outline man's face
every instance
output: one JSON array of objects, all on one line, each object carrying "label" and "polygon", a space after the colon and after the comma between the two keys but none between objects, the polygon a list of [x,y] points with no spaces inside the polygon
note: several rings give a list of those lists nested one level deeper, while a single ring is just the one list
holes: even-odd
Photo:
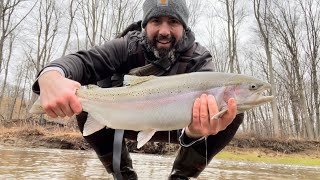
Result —
[{"label": "man's face", "polygon": [[167,53],[174,48],[175,45],[182,39],[183,35],[183,25],[176,19],[172,17],[157,17],[149,20],[145,28],[148,40],[148,43],[155,47],[159,52],[159,53],[161,57],[161,54]]}]

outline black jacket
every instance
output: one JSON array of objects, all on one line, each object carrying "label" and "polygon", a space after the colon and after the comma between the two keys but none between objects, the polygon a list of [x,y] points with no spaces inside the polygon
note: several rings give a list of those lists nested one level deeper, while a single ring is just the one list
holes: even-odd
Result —
[{"label": "black jacket", "polygon": [[[68,55],[53,61],[45,67],[60,67],[64,72],[67,78],[77,81],[82,85],[95,84],[99,81],[108,78],[110,79],[114,74],[127,74],[131,69],[142,66],[149,63],[155,62],[156,58],[150,53],[144,45],[145,41],[143,37],[143,31],[130,31],[123,37],[111,40],[100,46],[96,46],[89,50],[80,51],[76,53]],[[213,64],[211,60],[211,55],[206,48],[195,42],[194,34],[191,30],[187,30],[182,45],[179,46],[176,52],[177,61],[170,64],[169,70],[162,75],[176,74],[177,72],[173,72],[179,64],[180,61],[188,62],[184,72],[178,72],[179,73],[186,73],[200,71],[213,71]],[[32,88],[34,92],[38,94],[40,93],[38,84],[36,81]]]}]

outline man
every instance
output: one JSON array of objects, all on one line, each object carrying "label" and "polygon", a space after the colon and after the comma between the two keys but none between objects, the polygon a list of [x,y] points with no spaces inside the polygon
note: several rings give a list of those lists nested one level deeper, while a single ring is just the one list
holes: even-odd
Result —
[{"label": "man", "polygon": [[[104,87],[110,87],[125,74],[131,73],[139,68],[148,64],[159,70],[150,74],[165,76],[180,73],[189,73],[199,71],[214,71],[210,53],[202,46],[195,42],[195,36],[188,26],[188,18],[189,14],[185,0],[146,0],[143,5],[142,31],[130,31],[123,37],[112,40],[101,46],[95,47],[87,51],[82,51],[63,57],[52,62],[40,72],[38,80],[33,87],[33,91],[40,94],[41,103],[48,115],[52,117],[62,117],[76,114],[79,127],[82,133],[84,124],[88,116],[82,109],[80,102],[75,95],[75,91],[82,85],[97,83]],[[191,117],[192,121],[189,126],[181,130],[172,131],[170,135],[172,142],[180,143],[181,147],[173,166],[169,179],[187,179],[191,177],[196,177],[201,173],[212,158],[228,144],[233,137],[242,121],[244,114],[236,115],[236,106],[234,98],[228,101],[228,112],[219,119],[210,120],[218,111],[214,96],[204,94],[195,99]],[[114,130],[105,128],[85,138],[96,152],[103,165],[109,173],[113,173],[112,162]],[[121,173],[124,179],[138,179],[132,167],[132,162],[124,141],[121,153]],[[158,141],[168,140],[168,132],[157,132],[152,139]],[[125,131],[125,137],[135,139],[137,132]],[[147,75],[146,72],[138,73],[133,74]],[[203,137],[207,137],[206,142]]]}]

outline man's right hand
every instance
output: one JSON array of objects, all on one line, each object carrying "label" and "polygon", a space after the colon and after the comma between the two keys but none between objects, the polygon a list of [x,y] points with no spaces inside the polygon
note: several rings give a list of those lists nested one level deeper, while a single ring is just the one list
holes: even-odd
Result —
[{"label": "man's right hand", "polygon": [[74,115],[74,114],[78,114],[82,111],[82,107],[80,102],[78,98],[75,93],[77,89],[81,87],[80,83],[66,78],[61,75],[58,71],[48,71],[41,75],[38,81],[40,89],[40,98],[41,104],[45,111],[47,115],[53,118],[60,116],[61,117],[69,116],[70,117]]}]

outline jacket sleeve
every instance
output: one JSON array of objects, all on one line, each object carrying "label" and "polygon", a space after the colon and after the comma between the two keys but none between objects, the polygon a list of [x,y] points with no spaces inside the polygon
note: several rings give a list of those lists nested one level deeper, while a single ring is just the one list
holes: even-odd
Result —
[{"label": "jacket sleeve", "polygon": [[[126,37],[111,40],[100,46],[96,46],[89,50],[84,51],[80,51],[76,53],[65,56],[55,60],[45,67],[58,67],[62,69],[66,77],[70,79],[74,80],[84,85],[94,83],[107,77],[110,76],[116,72],[120,72],[124,70],[128,66],[126,66],[128,54],[127,41]],[[33,85],[32,89],[35,93],[39,93],[39,86],[37,81]],[[38,75],[43,71],[43,68]]]}]

